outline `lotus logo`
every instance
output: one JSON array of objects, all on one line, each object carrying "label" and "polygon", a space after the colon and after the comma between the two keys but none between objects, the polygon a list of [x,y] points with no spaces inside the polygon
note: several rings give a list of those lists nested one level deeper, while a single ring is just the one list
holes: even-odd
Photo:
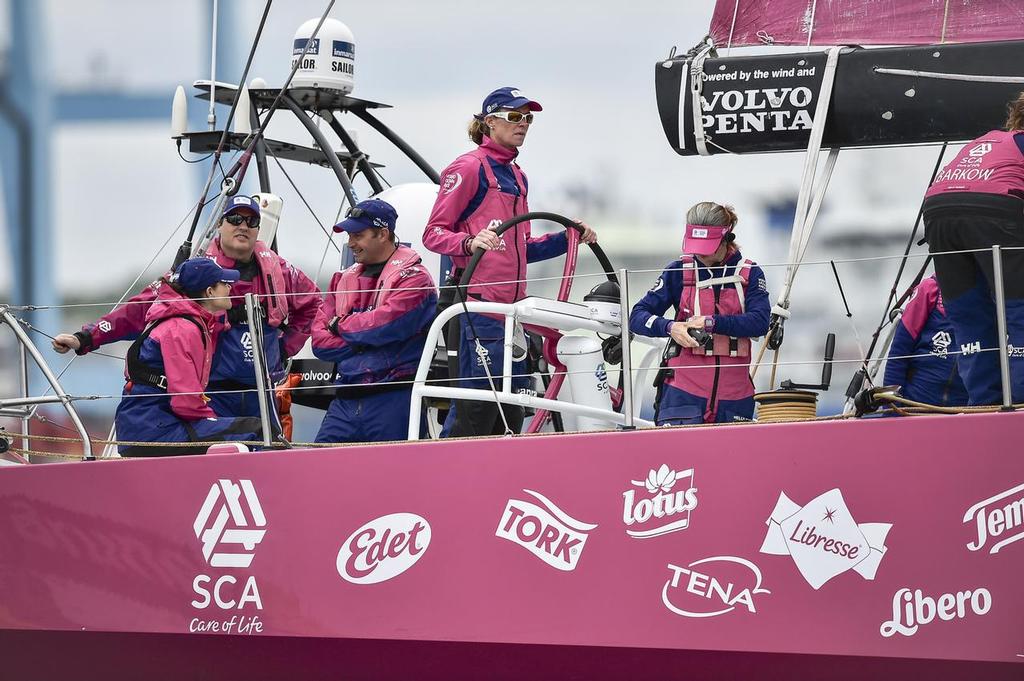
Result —
[{"label": "lotus logo", "polygon": [[[693,486],[694,469],[688,469],[678,472],[663,463],[658,469],[651,469],[644,480],[630,480],[633,486],[644,490],[654,496],[637,498],[637,491],[631,488],[623,493],[623,521],[628,528],[625,533],[636,539],[645,539],[659,536],[684,529],[689,526],[691,512],[697,505],[697,488]],[[685,488],[676,489],[677,482],[687,477],[690,484]],[[653,520],[655,526],[642,529],[631,527],[648,525]]]}]

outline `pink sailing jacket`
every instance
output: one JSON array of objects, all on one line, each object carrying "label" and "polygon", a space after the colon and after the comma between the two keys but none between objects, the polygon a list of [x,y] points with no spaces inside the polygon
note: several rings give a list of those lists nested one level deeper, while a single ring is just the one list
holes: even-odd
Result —
[{"label": "pink sailing jacket", "polygon": [[1013,194],[1024,197],[1024,155],[1014,139],[1017,133],[994,130],[966,144],[956,157],[940,171],[926,193],[926,197],[955,192],[971,192],[993,194]]},{"label": "pink sailing jacket", "polygon": [[[459,157],[443,172],[439,194],[422,236],[426,248],[440,254],[450,256],[456,269],[462,271],[471,256],[470,243],[475,235],[487,228],[529,211],[527,198],[528,184],[526,177],[514,161],[519,151],[502,146],[485,136],[484,141],[478,148]],[[528,220],[502,234],[500,248],[485,254],[474,272],[469,294],[492,302],[511,303],[525,297],[526,263],[550,258],[565,253],[567,243],[564,232],[533,238]]]}]

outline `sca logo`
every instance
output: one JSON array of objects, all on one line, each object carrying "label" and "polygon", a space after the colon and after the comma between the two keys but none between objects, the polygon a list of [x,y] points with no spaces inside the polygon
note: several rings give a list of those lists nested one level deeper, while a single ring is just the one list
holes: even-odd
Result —
[{"label": "sca logo", "polygon": [[431,527],[425,518],[412,513],[393,513],[369,521],[350,535],[341,546],[337,556],[336,565],[339,575],[347,581],[356,584],[373,584],[390,580],[409,569],[422,558],[431,541]]},{"label": "sca logo", "polygon": [[[693,486],[694,469],[688,469],[676,472],[663,463],[657,470],[651,469],[644,480],[630,480],[631,484],[641,490],[638,497],[637,490],[631,489],[623,492],[623,521],[627,527],[626,534],[636,539],[646,539],[682,530],[689,526],[691,511],[697,507],[697,488]],[[684,480],[690,484],[676,484]]]},{"label": "sca logo", "polygon": [[761,587],[762,576],[759,568],[749,560],[733,556],[716,556],[695,561],[684,567],[668,564],[671,575],[662,589],[662,601],[666,608],[677,615],[693,618],[706,618],[727,614],[741,606],[751,613],[757,613],[753,596],[772,593]]},{"label": "sca logo", "polygon": [[[211,568],[246,569],[251,566],[257,546],[265,537],[267,520],[251,480],[240,480],[236,483],[230,480],[222,479],[212,485],[194,521],[194,534],[201,542],[203,557]],[[200,574],[193,579],[193,589],[198,598],[192,601],[193,608],[204,609],[213,604],[222,609],[241,609],[249,603],[262,610],[262,604],[255,576],[249,574],[239,591],[239,578],[231,573],[214,575]]]},{"label": "sca logo", "polygon": [[563,571],[571,571],[575,569],[585,546],[589,532],[598,525],[585,523],[573,518],[540,493],[524,489],[525,493],[536,499],[540,505],[528,501],[511,499],[507,503],[496,531],[496,535],[521,546],[550,566]]}]

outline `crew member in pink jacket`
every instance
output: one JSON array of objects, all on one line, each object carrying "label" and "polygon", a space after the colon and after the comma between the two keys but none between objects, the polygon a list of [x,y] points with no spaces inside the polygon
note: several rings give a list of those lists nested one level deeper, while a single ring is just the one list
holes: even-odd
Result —
[{"label": "crew member in pink jacket", "polygon": [[[504,87],[491,92],[484,100],[480,113],[474,115],[468,133],[477,148],[456,158],[442,173],[439,194],[422,236],[426,248],[452,259],[450,282],[457,282],[472,253],[479,247],[487,251],[475,270],[467,292],[471,298],[509,304],[525,297],[527,264],[565,254],[567,247],[565,232],[533,238],[529,222],[523,222],[498,237],[494,230],[509,218],[529,212],[527,178],[515,160],[541,104],[526,97],[516,88]],[[459,364],[462,388],[489,388],[484,363],[491,376],[500,375],[503,359],[503,321],[477,314],[459,316],[461,333]],[[519,432],[523,419],[522,407],[505,406],[505,421],[493,402],[457,401],[455,418],[450,417],[445,430],[451,436],[503,434],[506,420],[512,432]],[[585,225],[581,240],[586,244],[596,242],[596,233]],[[526,388],[530,381],[524,375],[513,380],[513,390]],[[526,369],[526,361],[513,363],[513,374],[523,374]],[[477,339],[486,351],[482,360],[476,349]],[[495,388],[501,390],[501,380],[496,379]]]},{"label": "crew member in pink jacket", "polygon": [[[226,327],[223,313],[231,307],[231,284],[239,280],[238,270],[222,268],[209,258],[193,258],[181,264],[160,289],[158,297],[148,308],[145,318],[145,328],[129,349],[126,359],[124,396],[116,411],[115,424],[119,440],[126,442],[161,442],[178,443],[238,440],[257,440],[261,438],[261,419],[253,417],[219,417],[209,405],[210,399],[205,395],[219,335]],[[206,446],[163,447],[132,444],[118,446],[122,456],[163,456],[205,452]]]}]

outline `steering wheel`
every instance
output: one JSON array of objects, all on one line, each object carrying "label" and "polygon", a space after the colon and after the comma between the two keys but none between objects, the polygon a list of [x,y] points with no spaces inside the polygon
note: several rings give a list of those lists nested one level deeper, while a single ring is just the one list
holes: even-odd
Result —
[{"label": "steering wheel", "polygon": [[[498,237],[505,232],[523,222],[533,220],[545,220],[562,225],[567,231],[568,244],[562,278],[557,300],[563,302],[568,300],[575,272],[579,241],[584,229],[580,224],[562,215],[549,212],[529,212],[512,218],[500,224],[494,231]],[[556,346],[562,334],[554,329],[532,325],[523,326],[543,337],[543,357],[548,364],[556,370],[545,390],[545,396],[552,399],[556,397],[565,379],[566,367],[557,359]],[[456,288],[457,303],[466,301],[466,289],[479,262],[487,251],[479,246],[473,252]],[[610,282],[619,283],[616,273],[610,261],[598,243],[590,243],[590,247]],[[547,410],[537,410],[526,432],[538,432],[550,416]],[[458,345],[459,326],[453,323],[448,330],[446,345],[450,349]],[[448,353],[449,377],[456,381],[459,376],[458,357]]]}]

